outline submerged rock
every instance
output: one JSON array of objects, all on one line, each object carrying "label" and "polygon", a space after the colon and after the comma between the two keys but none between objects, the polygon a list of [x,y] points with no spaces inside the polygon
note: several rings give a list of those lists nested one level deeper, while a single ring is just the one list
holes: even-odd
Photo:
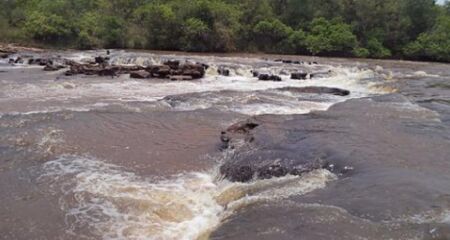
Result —
[{"label": "submerged rock", "polygon": [[234,124],[228,128],[227,129],[226,131],[228,132],[235,133],[247,133],[259,126],[259,124],[252,120],[249,120],[245,121]]},{"label": "submerged rock", "polygon": [[299,72],[297,73],[292,73],[291,75],[291,79],[296,80],[306,80],[308,75],[308,73],[305,73]]},{"label": "submerged rock", "polygon": [[310,76],[311,80],[313,78],[318,78],[329,77],[331,72],[331,69],[330,71],[324,72],[319,72],[311,73]]},{"label": "submerged rock", "polygon": [[57,71],[61,69],[65,68],[65,66],[57,64],[47,64],[44,68],[43,70],[46,71]]},{"label": "submerged rock", "polygon": [[350,91],[348,90],[338,88],[320,87],[316,87],[312,86],[314,87],[288,87],[277,89],[281,91],[286,91],[298,93],[304,93],[323,94],[330,94],[340,96],[346,96],[350,95]]},{"label": "submerged rock", "polygon": [[186,81],[193,80],[192,76],[184,75],[174,75],[176,76],[172,76],[171,75],[170,80],[175,81]]}]

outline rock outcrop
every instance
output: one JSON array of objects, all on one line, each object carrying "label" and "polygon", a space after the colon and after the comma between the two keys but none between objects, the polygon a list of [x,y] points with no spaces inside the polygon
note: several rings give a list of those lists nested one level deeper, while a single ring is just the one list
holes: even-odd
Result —
[{"label": "rock outcrop", "polygon": [[189,63],[181,64],[177,61],[168,61],[161,65],[140,66],[136,65],[131,66],[115,65],[108,65],[105,59],[99,59],[95,60],[102,63],[91,64],[93,63],[83,64],[71,61],[67,63],[71,68],[66,73],[67,76],[82,74],[87,75],[110,76],[117,76],[121,74],[130,74],[130,77],[143,79],[146,78],[156,78],[178,80],[190,80],[202,78],[205,74],[205,65]]}]

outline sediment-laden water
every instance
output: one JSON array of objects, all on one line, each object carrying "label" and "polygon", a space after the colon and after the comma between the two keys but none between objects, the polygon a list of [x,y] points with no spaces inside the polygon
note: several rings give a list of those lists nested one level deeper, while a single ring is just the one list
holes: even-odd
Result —
[{"label": "sediment-laden water", "polygon": [[[171,59],[209,64],[204,78],[190,81],[172,81],[164,79],[131,79],[129,75],[109,76],[63,75],[67,69],[51,72],[42,72],[42,67],[26,64],[28,58],[59,57],[83,63],[106,53],[100,51],[71,52],[18,53],[10,58],[23,57],[25,63],[9,64],[7,59],[0,59],[0,234],[2,239],[450,239],[450,86],[449,64],[335,59],[261,55],[184,55],[176,53],[160,53],[111,51],[109,65],[155,65]],[[254,77],[252,71],[279,75],[283,81],[260,81]],[[234,131],[229,126],[242,121],[256,122],[255,127]],[[310,80],[291,80],[290,76],[294,71],[315,74]],[[326,94],[331,87],[350,91],[350,95]],[[218,69],[228,69],[229,76],[218,75]]]}]

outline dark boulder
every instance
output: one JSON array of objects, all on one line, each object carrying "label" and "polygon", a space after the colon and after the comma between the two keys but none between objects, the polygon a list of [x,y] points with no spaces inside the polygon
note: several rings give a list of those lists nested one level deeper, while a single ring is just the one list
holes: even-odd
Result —
[{"label": "dark boulder", "polygon": [[255,170],[250,166],[241,166],[237,167],[229,166],[223,165],[220,170],[223,175],[229,180],[235,182],[248,182],[252,180],[256,174],[255,175]]},{"label": "dark boulder", "polygon": [[306,152],[300,154],[298,150],[290,150],[283,146],[271,145],[271,147],[267,149],[260,149],[255,146],[235,150],[235,155],[221,166],[220,169],[221,174],[227,179],[234,182],[247,182],[255,178],[260,179],[268,179],[276,177],[282,177],[288,175],[301,175],[317,169],[325,169],[330,165],[327,161],[320,157],[320,153]]},{"label": "dark boulder", "polygon": [[23,64],[24,62],[24,61],[21,57],[17,57],[17,59],[13,62],[16,64]]},{"label": "dark boulder", "polygon": [[148,71],[144,70],[141,70],[137,71],[132,71],[130,74],[130,78],[143,79],[145,79],[151,77],[151,75]]},{"label": "dark boulder", "polygon": [[31,58],[33,59],[29,59],[28,62],[29,65],[38,65],[42,66],[53,65],[53,63],[54,63],[52,59],[36,58]]},{"label": "dark boulder", "polygon": [[107,64],[110,59],[108,58],[110,57],[106,57],[98,56],[99,57],[95,57],[95,63],[100,64]]},{"label": "dark boulder", "polygon": [[217,71],[219,75],[226,76],[230,76],[230,70],[224,67],[219,67]]},{"label": "dark boulder", "polygon": [[20,64],[24,63],[24,60],[20,57],[15,58],[17,59],[10,58],[8,62],[10,64]]},{"label": "dark boulder", "polygon": [[203,78],[205,74],[205,69],[203,65],[201,64],[185,64],[180,66],[182,73],[181,75],[185,75],[190,76],[194,79],[196,79]]},{"label": "dark boulder", "polygon": [[291,75],[291,79],[296,80],[306,80],[308,76],[308,73],[296,72],[298,73],[292,73]]},{"label": "dark boulder", "polygon": [[167,76],[171,73],[171,69],[169,66],[165,65],[160,65],[162,66],[152,66],[148,67],[150,74],[151,72],[152,77],[161,78],[167,78]]},{"label": "dark boulder", "polygon": [[9,54],[5,53],[0,53],[0,58],[5,59],[9,57]]},{"label": "dark boulder", "polygon": [[280,77],[276,75],[268,74],[259,74],[258,77],[259,80],[264,81],[282,81],[281,77]]},{"label": "dark boulder", "polygon": [[176,60],[170,60],[165,62],[162,64],[170,67],[170,69],[178,69],[180,65],[180,61]]}]

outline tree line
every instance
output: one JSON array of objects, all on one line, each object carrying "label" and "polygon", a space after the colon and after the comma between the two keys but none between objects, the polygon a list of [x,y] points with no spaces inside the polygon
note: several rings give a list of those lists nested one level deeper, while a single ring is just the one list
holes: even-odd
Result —
[{"label": "tree line", "polygon": [[70,47],[83,49],[104,48],[125,48],[206,52],[233,52],[237,51],[334,56],[387,58],[401,58],[450,62],[450,2],[440,6],[435,0],[1,0],[0,5],[0,41],[39,44],[56,47]]}]

